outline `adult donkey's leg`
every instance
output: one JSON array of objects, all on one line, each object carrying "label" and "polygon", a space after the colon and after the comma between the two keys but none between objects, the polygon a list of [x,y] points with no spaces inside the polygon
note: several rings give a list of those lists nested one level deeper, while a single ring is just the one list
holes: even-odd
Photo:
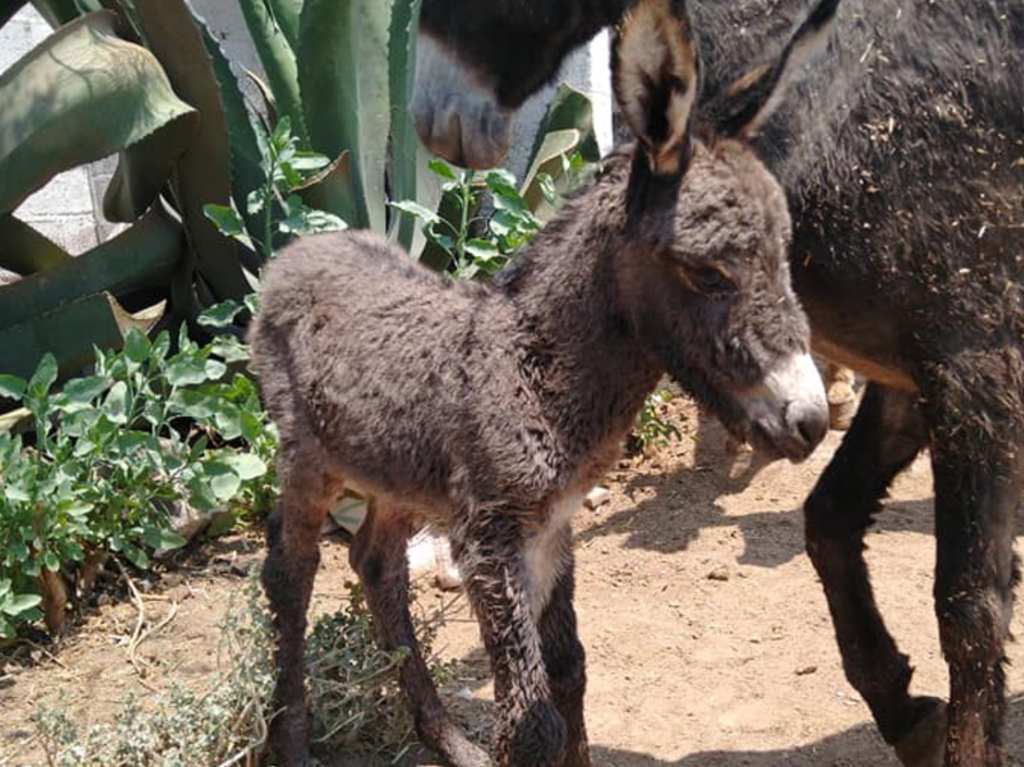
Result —
[{"label": "adult donkey's leg", "polygon": [[542,650],[553,700],[567,726],[567,742],[564,767],[587,767],[591,764],[584,718],[584,700],[586,681],[584,648],[578,638],[576,614],[573,607],[574,587],[574,558],[571,549],[571,528],[567,527],[562,535],[566,538],[563,570],[555,584],[540,619],[539,627],[542,643]]},{"label": "adult donkey's leg", "polygon": [[281,767],[304,767],[308,761],[308,731],[304,679],[304,659],[306,615],[319,559],[319,542],[322,524],[331,502],[342,489],[341,483],[327,474],[316,456],[282,447],[279,463],[281,493],[278,508],[268,523],[268,553],[262,572],[262,580],[270,605],[277,634],[276,660],[278,676],[274,697],[274,707],[277,712],[271,723],[269,740]]},{"label": "adult donkey's leg", "polygon": [[463,576],[465,588],[480,624],[482,639],[490,657],[495,680],[495,695],[498,711],[496,745],[500,767],[559,767],[563,761],[567,736],[565,722],[552,701],[540,634],[532,614],[530,580],[526,567],[521,521],[527,514],[497,504],[463,508],[452,531],[453,552]]},{"label": "adult donkey's leg", "polygon": [[406,648],[409,654],[401,669],[400,680],[414,718],[417,731],[424,744],[436,751],[455,767],[484,767],[491,763],[485,752],[473,744],[448,717],[421,653],[409,609],[409,579],[406,549],[412,530],[406,518],[399,514],[389,517],[384,510],[378,508],[376,501],[370,501],[368,514],[358,531],[349,552],[350,562],[361,578],[382,646],[388,649]]},{"label": "adult donkey's leg", "polygon": [[888,390],[871,383],[849,432],[805,504],[807,551],[823,583],[847,677],[868,704],[885,740],[896,747],[905,765],[916,767],[934,767],[941,764],[941,750],[936,751],[936,739],[944,728],[942,703],[934,699],[909,697],[908,688],[912,673],[907,657],[900,652],[884,624],[876,605],[864,556],[864,536],[892,479],[914,459],[928,437],[914,395]]},{"label": "adult donkey's leg", "polygon": [[929,419],[933,427],[932,460],[935,483],[937,554],[935,595],[942,650],[949,666],[951,687],[945,762],[947,767],[1002,767],[1006,761],[1002,735],[1005,706],[1004,646],[1007,641],[1019,568],[1013,549],[1015,515],[1024,489],[1024,405],[1020,391],[1024,362],[1013,352],[986,352],[930,368],[926,394]]}]

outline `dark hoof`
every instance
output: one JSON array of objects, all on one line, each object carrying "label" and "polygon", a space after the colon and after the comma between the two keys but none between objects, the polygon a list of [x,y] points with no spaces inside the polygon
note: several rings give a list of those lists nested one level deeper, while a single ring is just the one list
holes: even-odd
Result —
[{"label": "dark hoof", "polygon": [[538,701],[516,722],[507,741],[508,764],[512,767],[558,767],[563,763],[567,742],[567,730],[565,722],[556,708],[548,701]]},{"label": "dark hoof", "polygon": [[275,759],[274,764],[278,765],[278,767],[309,767],[310,763],[308,754],[296,755],[289,757],[287,757],[275,754]]},{"label": "dark hoof", "polygon": [[273,764],[275,764],[279,767],[309,767],[310,763],[309,753],[307,749],[295,750],[290,751],[273,747],[271,750],[274,756]]},{"label": "dark hoof", "polygon": [[457,725],[445,715],[426,716],[417,717],[416,728],[421,743],[438,754],[452,767],[493,767],[493,762],[485,751],[472,742]]},{"label": "dark hoof", "polygon": [[589,749],[585,743],[574,750],[570,750],[563,763],[563,767],[591,767],[592,763],[590,758]]},{"label": "dark hoof", "polygon": [[895,745],[895,751],[904,767],[943,767],[944,761],[947,728],[946,705],[942,700],[931,698],[920,698],[915,700],[916,705],[926,710],[910,733]]},{"label": "dark hoof", "polygon": [[284,711],[271,720],[269,737],[270,749],[276,761],[272,762],[280,767],[309,767],[310,761],[306,723],[306,714],[303,707],[302,714],[289,716],[289,712]]}]

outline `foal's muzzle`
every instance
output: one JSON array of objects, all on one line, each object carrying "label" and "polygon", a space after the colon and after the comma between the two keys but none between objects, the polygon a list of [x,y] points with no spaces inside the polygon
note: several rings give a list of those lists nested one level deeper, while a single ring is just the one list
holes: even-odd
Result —
[{"label": "foal's muzzle", "polygon": [[757,447],[795,462],[805,460],[827,434],[829,419],[827,400],[821,377],[810,355],[805,353],[790,355],[766,375],[762,383],[737,398],[750,422],[752,440]]}]

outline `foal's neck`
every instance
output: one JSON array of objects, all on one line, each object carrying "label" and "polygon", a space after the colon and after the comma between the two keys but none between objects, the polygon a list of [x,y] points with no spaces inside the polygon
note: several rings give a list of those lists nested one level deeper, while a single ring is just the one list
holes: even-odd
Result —
[{"label": "foal's neck", "polygon": [[628,313],[624,311],[618,277],[622,258],[630,257],[624,231],[628,163],[619,162],[579,196],[571,200],[497,282],[516,308],[516,344],[521,350],[525,371],[552,421],[559,423],[585,444],[630,426],[648,394],[664,370],[643,342]]}]

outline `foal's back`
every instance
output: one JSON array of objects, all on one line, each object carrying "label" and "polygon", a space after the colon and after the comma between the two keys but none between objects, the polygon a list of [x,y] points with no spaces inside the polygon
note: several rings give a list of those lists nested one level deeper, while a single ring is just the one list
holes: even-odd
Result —
[{"label": "foal's back", "polygon": [[321,457],[331,469],[362,486],[414,498],[445,493],[453,453],[457,453],[468,397],[479,396],[473,362],[481,338],[493,337],[505,313],[499,299],[483,286],[456,282],[425,270],[376,235],[352,231],[305,238],[286,249],[264,272],[261,293],[262,306],[252,331],[253,356],[270,413],[281,429],[282,443],[316,441]]}]

